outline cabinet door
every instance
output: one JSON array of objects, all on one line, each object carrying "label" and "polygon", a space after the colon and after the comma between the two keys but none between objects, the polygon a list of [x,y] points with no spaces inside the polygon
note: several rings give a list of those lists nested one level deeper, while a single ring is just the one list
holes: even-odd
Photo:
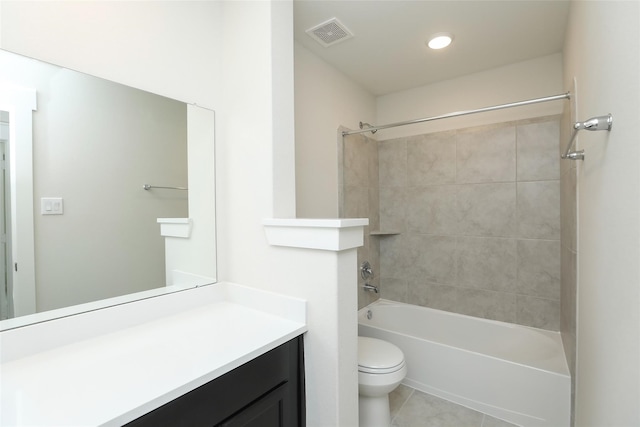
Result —
[{"label": "cabinet door", "polygon": [[219,424],[220,427],[285,427],[288,425],[285,410],[287,394],[287,384],[284,384],[277,388],[242,410],[242,411]]}]

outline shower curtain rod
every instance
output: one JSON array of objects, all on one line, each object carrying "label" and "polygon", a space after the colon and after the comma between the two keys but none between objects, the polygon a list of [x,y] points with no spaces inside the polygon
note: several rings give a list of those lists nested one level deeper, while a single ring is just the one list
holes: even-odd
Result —
[{"label": "shower curtain rod", "polygon": [[343,136],[368,132],[374,132],[378,130],[401,126],[455,117],[477,113],[485,112],[533,104],[564,99],[570,99],[570,94],[568,91],[567,93],[522,101],[498,105],[471,110],[461,111],[425,118],[393,123],[385,125],[371,126],[365,129],[346,131],[341,132]]}]

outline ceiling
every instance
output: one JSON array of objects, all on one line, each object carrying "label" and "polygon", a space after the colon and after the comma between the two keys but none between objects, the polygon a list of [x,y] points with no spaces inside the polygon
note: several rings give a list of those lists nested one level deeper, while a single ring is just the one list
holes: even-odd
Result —
[{"label": "ceiling", "polygon": [[[570,2],[563,0],[513,0],[491,1],[480,0],[466,1],[451,0],[441,1],[419,0],[356,0],[346,1],[294,0],[295,40],[375,95],[383,95],[555,53],[561,52]],[[305,31],[332,18],[336,18],[353,33],[355,37],[324,48]],[[437,51],[429,49],[425,43],[430,35],[440,32],[454,33],[454,41],[448,48]]]}]

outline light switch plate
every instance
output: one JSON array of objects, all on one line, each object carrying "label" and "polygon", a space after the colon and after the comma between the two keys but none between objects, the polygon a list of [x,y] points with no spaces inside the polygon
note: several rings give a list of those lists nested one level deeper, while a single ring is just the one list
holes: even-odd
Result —
[{"label": "light switch plate", "polygon": [[41,198],[41,215],[61,215],[64,213],[63,204],[63,199],[59,197],[49,197],[45,198]]}]

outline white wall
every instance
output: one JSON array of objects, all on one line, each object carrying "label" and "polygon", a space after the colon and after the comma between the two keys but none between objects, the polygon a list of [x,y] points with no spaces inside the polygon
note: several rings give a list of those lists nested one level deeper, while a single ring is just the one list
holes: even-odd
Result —
[{"label": "white wall", "polygon": [[0,34],[2,48],[179,100],[214,109],[221,103],[220,88],[222,36],[221,31],[221,2],[179,1],[153,2],[151,6],[146,2],[116,2],[99,0],[88,2],[60,1],[33,1],[3,0],[0,4],[2,23]]},{"label": "white wall", "polygon": [[[498,68],[405,91],[377,97],[377,113],[376,124],[381,125],[440,115],[453,112],[468,110],[565,93],[562,84],[562,55],[559,53]],[[376,134],[378,139],[382,140],[473,126],[558,114],[562,113],[562,103],[568,101],[554,101],[539,104],[453,118],[381,130]]]},{"label": "white wall", "polygon": [[358,130],[358,121],[373,122],[375,115],[375,97],[349,79],[330,65],[320,59],[300,44],[295,44],[295,98],[296,182],[297,216],[303,218],[338,218],[338,153],[337,132],[339,125]]},{"label": "white wall", "polygon": [[640,426],[640,219],[640,150],[637,125],[640,114],[640,2],[574,1],[571,8],[564,53],[565,61],[564,84],[568,89],[574,76],[577,82],[577,120],[585,120],[593,116],[613,113],[614,121],[612,132],[581,132],[577,148],[585,150],[585,160],[578,163],[578,273],[576,411],[576,426]]}]

